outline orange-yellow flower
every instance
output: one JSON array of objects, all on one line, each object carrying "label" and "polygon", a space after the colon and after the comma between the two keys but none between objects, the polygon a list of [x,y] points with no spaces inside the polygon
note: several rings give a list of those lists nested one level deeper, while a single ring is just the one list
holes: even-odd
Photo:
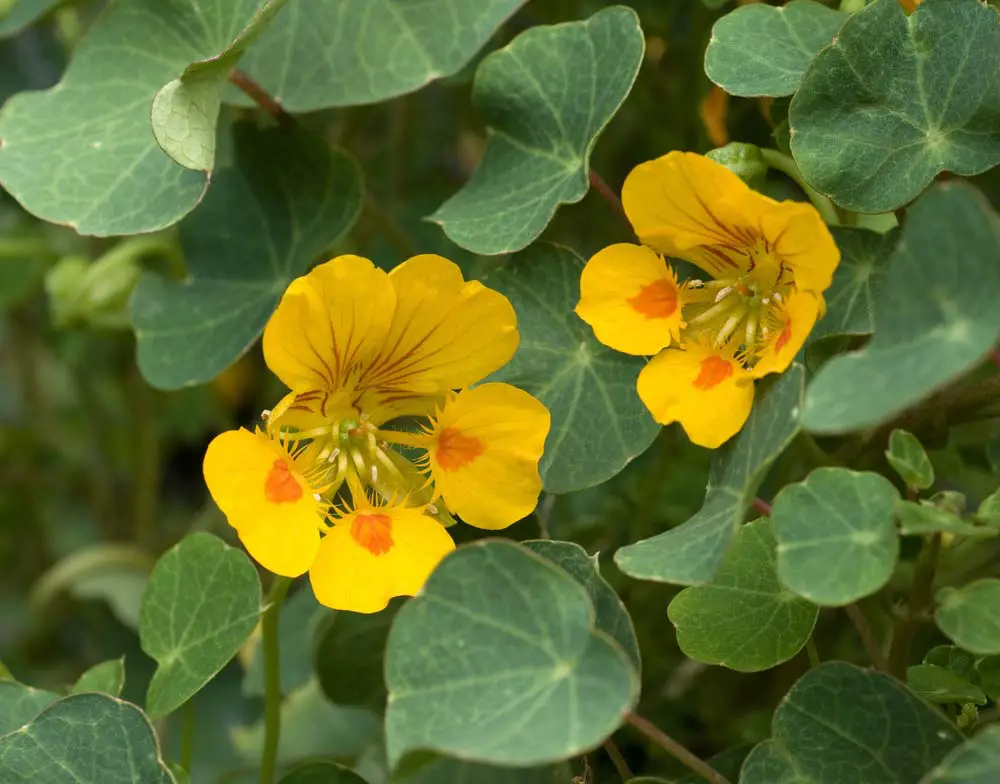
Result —
[{"label": "orange-yellow flower", "polygon": [[[679,422],[695,444],[717,448],[741,429],[752,407],[755,379],[788,368],[824,308],[822,294],[829,286],[841,256],[828,229],[813,206],[792,201],[778,202],[754,191],[725,167],[695,153],[673,152],[634,168],[623,186],[623,205],[642,245],[620,244],[603,249],[588,261],[581,278],[581,297],[575,312],[594,328],[596,337],[608,346],[629,354],[654,355],[637,380],[639,395],[659,423]],[[681,258],[699,267],[711,280],[692,279],[681,283],[663,257]]]},{"label": "orange-yellow flower", "polygon": [[388,274],[357,256],[340,256],[292,282],[264,331],[264,356],[270,368],[292,391],[265,416],[265,430],[223,432],[209,446],[204,465],[208,488],[254,559],[273,572],[295,577],[308,571],[318,600],[331,607],[362,612],[378,611],[394,596],[415,594],[436,564],[454,546],[441,521],[451,521],[448,508],[470,524],[491,529],[505,527],[532,512],[541,489],[538,465],[549,426],[549,412],[535,398],[509,385],[492,383],[466,389],[506,363],[517,348],[516,316],[507,298],[475,281],[465,281],[456,265],[440,256],[414,256]]}]

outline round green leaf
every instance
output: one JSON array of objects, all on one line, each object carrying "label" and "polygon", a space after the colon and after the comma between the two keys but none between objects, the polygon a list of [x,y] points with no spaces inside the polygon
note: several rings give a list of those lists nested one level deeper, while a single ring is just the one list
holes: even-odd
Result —
[{"label": "round green leaf", "polygon": [[149,686],[146,706],[150,717],[157,718],[173,711],[203,687],[236,653],[257,625],[260,612],[260,582],[255,568],[245,554],[207,533],[194,533],[161,556],[152,573],[142,601],[140,636],[142,649],[159,664]]},{"label": "round green leaf", "polygon": [[777,541],[778,575],[782,583],[798,595],[824,606],[842,606],[875,592],[891,577],[899,553],[899,542],[894,525],[894,507],[899,492],[882,476],[867,472],[860,473],[841,468],[821,468],[812,472],[805,481],[785,487],[774,499],[772,515]]},{"label": "round green leaf", "polygon": [[794,365],[779,378],[761,387],[767,390],[761,394],[740,434],[714,453],[705,501],[700,511],[680,526],[618,550],[614,560],[622,571],[634,578],[689,585],[707,583],[712,580],[767,471],[799,431],[796,413],[801,404],[804,372],[800,365]]},{"label": "round green leaf", "polygon": [[792,152],[807,182],[845,208],[863,212],[887,212],[916,198],[940,171],[949,170],[962,175],[978,174],[1000,163],[1000,127],[995,120],[1000,109],[1000,16],[995,9],[976,0],[926,0],[908,17],[897,0],[875,0],[844,23],[835,43],[818,54],[806,73],[789,109]]},{"label": "round green leaf", "polygon": [[551,411],[552,424],[540,465],[544,489],[554,493],[565,493],[599,484],[621,471],[624,466],[650,445],[660,429],[638,397],[635,383],[644,361],[608,349],[595,339],[591,329],[574,314],[583,262],[569,249],[541,242],[516,255],[487,277],[487,284],[506,295],[516,310],[521,343],[513,359],[489,379],[517,385],[535,396]]},{"label": "round green leaf", "polygon": [[195,0],[135,0],[111,5],[82,39],[60,84],[48,91],[17,94],[0,111],[0,183],[31,213],[49,222],[66,224],[85,235],[133,234],[154,231],[175,223],[199,203],[208,184],[207,172],[189,170],[172,161],[160,148],[149,128],[152,99],[164,84],[179,76],[192,63],[220,56],[236,41],[260,4],[260,0],[233,0],[226,4]]},{"label": "round green leaf", "polygon": [[905,430],[894,429],[890,435],[889,448],[885,454],[888,462],[904,481],[908,487],[925,490],[930,488],[934,482],[934,469],[920,441],[913,435]]},{"label": "round green leaf", "polygon": [[32,688],[11,680],[1,680],[0,685],[0,736],[13,731],[27,723],[45,708],[59,699],[59,694]]},{"label": "round green leaf", "polygon": [[762,519],[743,526],[710,584],[686,588],[672,600],[668,608],[668,617],[677,629],[678,645],[689,658],[710,664],[719,664],[738,671],[754,672],[770,668],[793,657],[805,644],[812,632],[819,609],[782,586],[777,577],[775,550],[776,544],[771,521]]},{"label": "round green leaf", "polygon": [[578,202],[589,189],[589,159],[597,137],[626,98],[638,72],[644,49],[644,38],[634,10],[614,5],[584,21],[530,28],[503,49],[485,58],[477,71],[472,100],[491,131],[483,157],[466,186],[430,216],[456,244],[480,254],[502,254],[525,248],[542,232],[560,204]]},{"label": "round green leaf", "polygon": [[[461,70],[511,14],[527,0],[426,0],[416,4],[408,0],[311,0],[307,3],[293,2],[251,47],[240,65],[290,112],[311,112],[322,108],[376,103],[418,89],[428,83]],[[225,99],[249,107],[249,98],[233,90]]]},{"label": "round green leaf", "polygon": [[390,632],[386,662],[386,678],[389,694],[386,722],[387,755],[392,768],[413,751],[434,751],[472,761],[515,766],[539,765],[572,757],[601,743],[615,730],[637,698],[638,676],[622,649],[595,626],[595,613],[586,592],[572,576],[522,546],[497,540],[467,545],[446,557],[432,574],[421,594],[402,607]]},{"label": "round green leaf", "polygon": [[975,514],[975,518],[982,523],[994,527],[1000,527],[1000,490],[997,490],[983,500]]},{"label": "round green leaf", "polygon": [[124,659],[120,658],[103,662],[93,666],[84,672],[72,688],[72,693],[95,692],[100,692],[114,696],[119,696],[124,686],[125,676]]},{"label": "round green leaf", "polygon": [[959,703],[973,703],[983,706],[987,701],[986,696],[979,687],[960,676],[942,667],[924,663],[907,668],[907,684],[917,695],[934,704]]},{"label": "round green leaf", "polygon": [[921,780],[920,784],[993,784],[1000,779],[1000,727],[994,725],[986,727],[965,743],[951,751],[940,764]]},{"label": "round green leaf", "polygon": [[235,163],[215,175],[212,189],[199,209],[181,224],[181,243],[187,257],[189,277],[180,284],[150,272],[140,280],[133,298],[132,311],[137,340],[137,360],[144,377],[157,388],[172,389],[209,381],[245,352],[258,337],[288,284],[308,267],[323,250],[352,227],[361,209],[362,187],[358,166],[346,152],[330,150],[326,143],[296,127],[259,128],[249,122],[235,126]]},{"label": "round green leaf", "polygon": [[917,403],[974,367],[1000,339],[1000,265],[995,261],[1000,254],[1000,225],[987,202],[971,187],[946,182],[931,189],[909,211],[880,296],[875,301],[875,335],[864,349],[832,359],[819,371],[808,388],[801,418],[804,428],[820,433],[839,433],[876,426]]},{"label": "round green leaf", "polygon": [[962,648],[973,653],[986,655],[1000,653],[1000,579],[989,578],[975,581],[960,588],[946,587],[937,591],[936,600],[940,604],[934,616],[940,630]]},{"label": "round green leaf", "polygon": [[847,16],[812,0],[793,0],[783,7],[753,4],[739,8],[721,18],[713,27],[711,40],[705,54],[705,71],[709,78],[730,94],[740,96],[786,96],[795,92],[807,67],[821,48],[831,43]]},{"label": "round green leaf", "polygon": [[366,784],[365,780],[349,769],[332,762],[322,761],[315,761],[299,766],[281,779],[279,784]]},{"label": "round green leaf", "polygon": [[57,701],[18,731],[0,737],[0,768],[4,784],[114,784],[175,784],[173,779],[161,757],[153,729],[145,715],[135,706],[110,696],[95,694],[76,694]]},{"label": "round green leaf", "polygon": [[913,784],[962,740],[953,724],[890,676],[838,662],[829,662],[811,670],[794,685],[774,714],[772,739],[756,746],[744,763],[739,784],[854,784]]},{"label": "round green leaf", "polygon": [[415,775],[391,779],[396,784],[565,784],[571,780],[571,774],[565,764],[531,768],[496,767],[453,759],[438,757],[420,769]]},{"label": "round green leaf", "polygon": [[556,565],[580,583],[587,592],[595,611],[595,627],[611,637],[628,656],[637,672],[641,672],[641,657],[632,621],[624,604],[600,573],[599,566],[599,555],[591,556],[580,546],[574,543],[546,540],[534,540],[521,543],[537,554]]}]

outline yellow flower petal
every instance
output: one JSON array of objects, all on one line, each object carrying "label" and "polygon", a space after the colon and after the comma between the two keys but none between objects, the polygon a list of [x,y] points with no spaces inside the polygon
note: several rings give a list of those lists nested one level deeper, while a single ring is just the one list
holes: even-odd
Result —
[{"label": "yellow flower petal", "polygon": [[438,255],[420,255],[410,259],[394,269],[388,277],[395,289],[398,303],[393,321],[384,339],[384,348],[364,374],[363,384],[370,390],[361,402],[364,410],[395,405],[399,401],[417,395],[433,395],[475,383],[502,366],[513,356],[519,341],[513,307],[503,295],[475,281],[465,282],[457,265]]},{"label": "yellow flower petal", "polygon": [[600,251],[589,260],[583,270],[580,283],[581,297],[575,312],[594,329],[595,336],[604,344],[619,351],[637,355],[651,355],[679,339],[679,333],[684,324],[682,317],[683,293],[673,272],[657,254],[647,247],[631,244],[615,244]]},{"label": "yellow flower petal", "polygon": [[438,562],[455,547],[446,528],[417,509],[402,507],[369,507],[357,510],[339,520],[323,539],[316,559],[310,571],[310,580],[317,600],[328,608],[363,613],[373,613],[383,609],[394,596],[413,596],[421,589]]},{"label": "yellow flower petal", "polygon": [[384,271],[377,269],[369,260],[354,256],[340,256],[314,269],[291,283],[264,330],[263,343],[264,356],[269,368],[291,389],[297,391],[321,389],[333,391],[352,387],[356,383],[358,371],[368,363],[381,347],[396,309],[396,292]]},{"label": "yellow flower petal", "polygon": [[642,242],[662,254],[688,260],[715,277],[729,277],[747,272],[749,261],[747,251],[756,239],[760,215],[774,201],[751,190],[739,177],[724,166],[698,154],[674,151],[657,159],[639,165],[627,176],[622,193],[623,205],[636,233]]},{"label": "yellow flower petal", "polygon": [[428,454],[436,492],[443,497],[449,509],[471,525],[492,530],[504,528],[528,515],[535,507],[542,487],[538,466],[550,425],[550,415],[544,405],[527,393],[507,384],[490,383],[460,392],[449,399],[434,422]]},{"label": "yellow flower petal", "polygon": [[693,443],[710,448],[717,448],[740,430],[750,414],[754,393],[751,377],[731,355],[702,345],[696,344],[677,349],[666,349],[653,358],[640,373],[637,384],[639,396],[660,424],[679,422]]},{"label": "yellow flower petal", "polygon": [[821,293],[829,287],[840,260],[840,252],[828,228],[817,211],[811,204],[789,201],[772,203],[761,216],[761,231],[779,262],[792,271],[795,284],[798,289]]},{"label": "yellow flower petal", "polygon": [[319,531],[324,513],[313,495],[313,491],[295,463],[278,445],[264,436],[241,429],[222,433],[210,443],[204,459],[204,475],[211,495],[253,558],[265,568],[276,574],[293,577],[306,573],[315,558],[320,542]]},{"label": "yellow flower petal", "polygon": [[820,297],[809,292],[795,291],[788,297],[766,344],[757,363],[752,370],[752,374],[756,379],[770,373],[779,373],[787,369],[804,344],[819,315],[821,304]]}]

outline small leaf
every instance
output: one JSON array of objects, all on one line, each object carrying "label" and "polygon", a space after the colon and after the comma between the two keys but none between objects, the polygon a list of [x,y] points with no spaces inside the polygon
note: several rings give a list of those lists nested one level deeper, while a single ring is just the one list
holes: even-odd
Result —
[{"label": "small leaf", "polygon": [[167,767],[174,779],[173,784],[191,784],[191,780],[189,775],[185,769],[178,764],[169,762],[167,762]]},{"label": "small leaf", "polygon": [[513,257],[487,278],[487,284],[507,296],[516,310],[521,343],[514,358],[489,379],[513,384],[533,394],[551,411],[552,423],[540,466],[544,489],[553,493],[565,493],[599,484],[620,472],[635,457],[647,449],[660,430],[638,397],[635,381],[645,362],[640,358],[627,356],[607,348],[595,339],[591,329],[572,312],[579,298],[579,281],[584,262],[571,250],[546,243],[539,243]]},{"label": "small leaf", "polygon": [[140,637],[142,649],[159,664],[147,692],[147,711],[153,719],[166,715],[181,705],[197,692],[235,655],[257,624],[260,612],[260,583],[256,570],[244,553],[228,546],[215,536],[205,533],[196,533],[187,537],[161,557],[153,571],[142,602]]},{"label": "small leaf", "polygon": [[707,585],[685,588],[668,605],[668,617],[677,629],[678,645],[689,658],[710,664],[718,664],[742,672],[754,672],[768,669],[793,657],[809,639],[818,615],[818,607],[801,599],[780,584],[776,573],[775,540],[771,521],[762,518],[741,528],[733,544],[711,582]]},{"label": "small leaf", "polygon": [[982,537],[996,536],[1000,531],[989,526],[975,525],[965,522],[958,516],[948,511],[927,504],[899,500],[896,504],[896,515],[899,520],[900,532],[907,535],[922,535],[934,533],[948,533],[959,536]]},{"label": "small leaf", "polygon": [[819,433],[840,433],[877,426],[917,403],[973,368],[1000,339],[1000,266],[995,262],[1000,252],[1000,225],[986,201],[968,185],[943,183],[934,187],[910,208],[880,296],[875,302],[875,335],[864,349],[832,359],[818,372],[808,388],[801,418],[804,428]]},{"label": "small leaf", "polygon": [[1000,488],[983,500],[975,514],[975,518],[980,522],[986,525],[996,527],[1000,527]]},{"label": "small leaf", "polygon": [[872,784],[913,784],[962,740],[953,724],[890,676],[838,662],[829,662],[809,671],[792,688],[773,715],[773,738],[755,747],[744,763],[739,784],[845,784],[849,782]]},{"label": "small leaf", "polygon": [[766,472],[798,432],[797,413],[801,400],[804,371],[800,365],[794,365],[768,387],[755,403],[749,419],[740,434],[714,453],[708,489],[702,509],[682,525],[653,537],[619,549],[614,560],[622,571],[635,578],[688,585],[708,583],[712,580]]},{"label": "small leaf", "polygon": [[244,353],[259,335],[288,284],[308,267],[323,250],[352,227],[360,211],[362,186],[357,165],[347,153],[330,150],[325,142],[295,127],[259,129],[248,122],[235,126],[236,164],[216,174],[212,190],[199,209],[181,224],[181,243],[188,260],[189,278],[180,284],[149,272],[141,280],[133,296],[133,317],[137,341],[137,360],[144,377],[157,388],[174,389],[211,380]]},{"label": "small leaf", "polygon": [[521,543],[526,547],[557,566],[579,582],[587,592],[595,611],[595,625],[617,643],[630,659],[636,671],[641,673],[641,657],[632,621],[622,601],[600,573],[598,556],[589,556],[581,546],[575,543],[546,540],[532,540]]},{"label": "small leaf", "polygon": [[385,667],[389,698],[386,720],[386,739],[389,764],[395,769],[410,752],[433,751],[472,761],[515,766],[539,765],[572,757],[601,743],[618,726],[637,698],[638,676],[620,647],[595,627],[595,612],[583,587],[562,570],[523,547],[495,539],[468,545],[447,556],[432,574],[422,593],[400,609],[390,634]]},{"label": "small leaf", "polygon": [[934,704],[961,703],[971,702],[980,705],[986,704],[987,700],[981,689],[967,680],[944,668],[930,664],[911,665],[907,670],[907,684],[917,695]]},{"label": "small leaf", "polygon": [[981,657],[976,661],[975,666],[976,681],[992,701],[1000,700],[1000,655]]},{"label": "small leaf", "polygon": [[899,553],[899,542],[894,525],[894,506],[899,493],[883,476],[868,472],[856,472],[841,468],[821,468],[815,470],[801,483],[786,486],[774,499],[772,515],[777,541],[778,574],[782,583],[798,595],[823,606],[843,606],[875,592],[891,577]]},{"label": "small leaf", "polygon": [[920,784],[992,784],[1000,778],[1000,726],[987,726],[972,738],[950,752],[940,764],[921,780]]},{"label": "small leaf", "polygon": [[830,44],[847,17],[843,14],[811,0],[793,0],[785,6],[749,5],[737,9],[718,20],[712,29],[712,37],[705,54],[705,71],[709,78],[730,94],[745,97],[790,95],[796,91],[806,69],[821,48]]},{"label": "small leaf", "polygon": [[349,769],[335,763],[326,761],[315,761],[306,763],[294,769],[280,780],[279,784],[366,784],[365,780]]},{"label": "small leaf", "polygon": [[930,664],[947,669],[962,678],[972,683],[978,683],[979,677],[976,671],[976,665],[977,661],[974,655],[955,646],[947,645],[940,645],[933,648],[924,656],[924,664]]},{"label": "small leaf", "polygon": [[913,15],[907,17],[898,0],[875,0],[845,22],[835,42],[817,55],[803,78],[789,110],[792,152],[807,182],[843,207],[860,212],[887,212],[904,205],[921,194],[939,172],[947,170],[970,177],[1000,163],[1000,129],[995,121],[1000,107],[1000,18],[995,9],[974,0],[925,0]]},{"label": "small leaf", "polygon": [[441,224],[448,237],[462,247],[481,254],[504,254],[525,248],[542,232],[560,204],[578,202],[588,191],[589,158],[597,138],[630,91],[642,60],[644,41],[638,17],[631,9],[612,5],[585,21],[534,27],[520,34],[505,48],[486,57],[477,70],[472,100],[491,131],[483,157],[466,186],[439,208],[430,219]]},{"label": "small leaf", "polygon": [[26,724],[45,708],[49,705],[58,700],[60,695],[50,692],[32,688],[11,680],[2,680],[0,684],[0,736],[13,731]]},{"label": "small leaf", "polygon": [[817,323],[809,337],[809,343],[831,335],[864,335],[873,333],[875,324],[875,303],[881,296],[888,269],[888,261],[900,235],[897,229],[884,234],[855,228],[833,227],[832,232],[841,253],[841,260],[836,270],[832,284],[824,295],[827,305],[826,315]]},{"label": "small leaf", "polygon": [[106,661],[93,666],[84,672],[72,688],[72,693],[95,692],[100,692],[116,697],[120,695],[124,686],[125,678],[124,658],[119,658]]},{"label": "small leaf", "polygon": [[17,732],[0,737],[0,769],[4,774],[4,784],[117,784],[174,784],[174,780],[160,756],[156,738],[148,719],[136,706],[106,695],[88,693],[72,695],[54,703]]},{"label": "small leaf", "polygon": [[930,488],[934,482],[934,469],[920,441],[914,435],[904,430],[896,429],[890,434],[889,447],[885,454],[889,463],[908,487],[925,490]]},{"label": "small leaf", "polygon": [[939,590],[935,598],[939,605],[935,615],[936,622],[941,631],[959,646],[973,653],[986,655],[1000,653],[1000,580],[989,578],[975,581],[960,588],[946,587]]}]

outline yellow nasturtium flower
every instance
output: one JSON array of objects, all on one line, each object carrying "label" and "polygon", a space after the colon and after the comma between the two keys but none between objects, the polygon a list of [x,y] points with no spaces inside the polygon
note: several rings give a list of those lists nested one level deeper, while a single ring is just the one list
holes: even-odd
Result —
[{"label": "yellow nasturtium flower", "polygon": [[[813,205],[790,201],[778,202],[754,191],[726,167],[700,155],[676,151],[635,167],[625,182],[622,194],[624,208],[642,244],[615,244],[592,256],[582,274],[578,315],[593,327],[596,337],[611,348],[634,355],[654,355],[639,375],[637,393],[660,424],[679,422],[693,442],[714,449],[740,431],[752,407],[755,380],[769,373],[780,373],[789,366],[824,309],[822,293],[828,288],[840,259],[839,249]],[[663,257],[680,258],[693,264],[712,279],[680,281]]]},{"label": "yellow nasturtium flower", "polygon": [[269,571],[294,578],[308,571],[317,599],[326,606],[360,612],[377,612],[394,596],[416,594],[434,567],[455,546],[441,521],[449,509],[471,525],[489,529],[504,528],[533,511],[541,489],[538,465],[550,424],[548,409],[530,395],[505,383],[488,383],[469,389],[513,357],[519,341],[514,310],[505,296],[474,281],[465,281],[457,266],[442,257],[422,254],[385,273],[363,257],[340,256],[292,282],[264,331],[263,346],[267,366],[292,390],[264,419],[264,429],[223,432],[209,445],[203,466],[209,490],[251,555]]}]

